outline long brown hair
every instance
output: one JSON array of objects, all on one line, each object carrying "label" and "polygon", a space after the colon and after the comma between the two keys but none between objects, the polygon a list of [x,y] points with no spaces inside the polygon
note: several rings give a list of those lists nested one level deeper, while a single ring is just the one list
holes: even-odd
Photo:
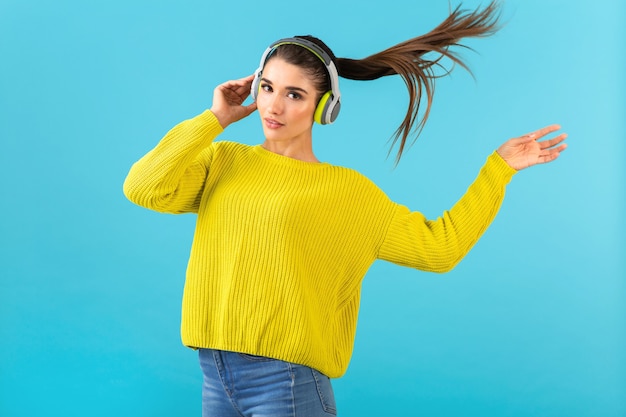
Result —
[{"label": "long brown hair", "polygon": [[[406,85],[409,95],[409,102],[406,114],[402,122],[393,134],[389,153],[397,145],[396,163],[398,163],[406,147],[409,136],[415,132],[415,141],[423,129],[430,113],[434,92],[435,80],[450,73],[443,66],[441,61],[446,58],[470,72],[469,68],[456,52],[449,50],[451,46],[467,48],[459,42],[464,38],[489,36],[497,31],[500,14],[498,0],[494,0],[484,8],[471,11],[463,10],[459,4],[444,21],[428,33],[397,44],[387,49],[362,59],[336,58],[331,50],[319,39],[309,36],[300,36],[315,43],[325,50],[334,60],[340,77],[355,80],[374,80],[385,76],[396,75],[401,76]],[[275,56],[306,69],[314,79],[321,93],[330,89],[327,71],[320,60],[303,48],[292,45],[284,45],[277,48]],[[420,119],[420,109],[424,93],[426,97],[426,107]],[[435,59],[425,59],[425,54],[436,54]],[[443,73],[438,73],[436,69],[444,69]]]}]

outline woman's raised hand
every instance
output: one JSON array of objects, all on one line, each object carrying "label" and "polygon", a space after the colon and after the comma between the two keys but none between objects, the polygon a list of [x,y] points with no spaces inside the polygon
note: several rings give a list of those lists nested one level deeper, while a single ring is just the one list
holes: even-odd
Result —
[{"label": "woman's raised hand", "polygon": [[241,79],[228,81],[218,86],[214,89],[212,106],[210,110],[214,113],[222,127],[225,128],[232,123],[236,122],[246,117],[256,110],[256,103],[254,102],[246,106],[242,104],[250,94],[250,90],[254,75],[252,75]]},{"label": "woman's raised hand", "polygon": [[562,133],[555,137],[541,141],[539,139],[560,129],[560,125],[551,125],[517,138],[510,139],[499,147],[497,152],[510,166],[518,171],[537,164],[547,163],[555,160],[567,146],[564,142],[568,134]]}]

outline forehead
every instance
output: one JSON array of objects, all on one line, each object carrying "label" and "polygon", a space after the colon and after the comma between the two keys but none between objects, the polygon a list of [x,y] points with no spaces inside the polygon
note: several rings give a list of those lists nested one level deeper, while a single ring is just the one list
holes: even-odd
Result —
[{"label": "forehead", "polygon": [[308,87],[313,88],[314,86],[312,78],[309,74],[301,68],[295,65],[291,64],[280,58],[276,57],[269,60],[263,68],[262,77],[270,81],[274,84],[282,84],[301,87],[302,88]]}]

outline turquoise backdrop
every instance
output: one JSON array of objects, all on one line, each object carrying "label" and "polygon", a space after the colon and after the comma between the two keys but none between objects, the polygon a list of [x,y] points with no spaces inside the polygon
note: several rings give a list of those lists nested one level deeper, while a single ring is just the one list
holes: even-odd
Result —
[{"label": "turquoise backdrop", "polygon": [[[476,51],[461,50],[476,78],[458,68],[438,82],[431,118],[422,135],[395,170],[385,143],[402,118],[408,98],[399,78],[368,82],[342,81],[343,113],[333,126],[315,127],[315,152],[323,160],[361,170],[397,201],[436,218],[461,196],[486,158],[503,140],[558,122],[569,135],[569,148],[557,162],[525,171],[514,178],[499,216],[480,242],[455,270],[443,276],[376,262],[365,279],[357,339],[347,376],[334,382],[340,416],[527,416],[622,417],[626,415],[626,261],[625,220],[626,8],[623,1],[508,0],[503,7],[504,28],[493,37],[466,42]],[[214,85],[252,73],[266,45],[281,37],[311,33],[325,40],[339,56],[360,58],[434,28],[458,2],[426,0],[275,2],[119,0],[0,0],[0,416],[200,416],[200,376],[195,353],[181,345],[179,337],[180,301],[195,217],[162,215],[132,205],[122,194],[122,183],[131,164],[155,145],[171,126],[210,107]],[[256,144],[263,140],[257,114],[225,131],[222,138]],[[480,1],[465,1],[464,8],[478,8]]]}]

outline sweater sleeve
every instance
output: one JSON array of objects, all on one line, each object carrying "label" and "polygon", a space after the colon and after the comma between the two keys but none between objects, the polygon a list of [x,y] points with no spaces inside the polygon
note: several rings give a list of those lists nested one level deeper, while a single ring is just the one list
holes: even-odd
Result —
[{"label": "sweater sleeve", "polygon": [[208,110],[197,116],[180,123],[170,130],[155,147],[132,166],[127,176],[123,186],[124,193],[129,200],[136,204],[159,212],[176,213],[193,212],[197,211],[211,161],[212,152],[209,146],[213,141],[223,130],[214,114]]},{"label": "sweater sleeve", "polygon": [[494,219],[503,201],[506,186],[517,171],[510,167],[495,151],[488,159],[475,180],[463,196],[451,209],[435,220],[428,220],[420,212],[413,212],[401,205],[397,206],[383,243],[379,251],[378,258],[398,264],[432,272],[447,272],[456,266],[478,240]]}]

